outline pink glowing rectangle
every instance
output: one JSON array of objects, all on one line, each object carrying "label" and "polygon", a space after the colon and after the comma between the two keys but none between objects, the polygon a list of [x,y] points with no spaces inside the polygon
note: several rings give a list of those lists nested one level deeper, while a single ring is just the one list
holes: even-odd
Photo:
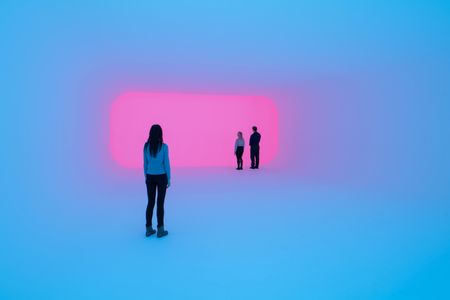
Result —
[{"label": "pink glowing rectangle", "polygon": [[141,92],[129,92],[121,95],[112,103],[110,114],[110,149],[113,159],[120,165],[127,168],[143,168],[143,145],[147,139],[150,126],[156,123],[163,127],[164,142],[169,145],[171,162],[172,166],[191,167],[220,166],[235,166],[234,143],[237,131],[242,131],[246,143],[244,155],[244,164],[249,166],[249,157],[250,153],[248,143],[252,126],[256,125],[262,136],[260,155],[261,165],[267,164],[275,157],[278,147],[278,112],[272,100],[259,96],[216,95],[206,94],[164,93]]}]

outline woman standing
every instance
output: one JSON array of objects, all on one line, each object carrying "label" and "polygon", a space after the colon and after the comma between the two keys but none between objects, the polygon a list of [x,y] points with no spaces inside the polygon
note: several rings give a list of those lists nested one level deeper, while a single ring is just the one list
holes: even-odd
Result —
[{"label": "woman standing", "polygon": [[152,226],[152,221],[153,211],[155,204],[156,190],[157,192],[157,237],[162,237],[167,235],[169,233],[164,228],[164,203],[166,190],[170,185],[170,167],[168,146],[163,143],[163,135],[161,126],[157,124],[153,124],[150,130],[148,139],[144,146],[144,171],[147,189],[148,203],[146,211],[146,237],[150,236],[156,232]]},{"label": "woman standing", "polygon": [[235,150],[234,150],[237,160],[237,170],[242,170],[243,168],[243,162],[242,157],[243,155],[245,142],[243,138],[242,132],[239,131],[237,134],[237,138],[238,137],[235,142]]}]

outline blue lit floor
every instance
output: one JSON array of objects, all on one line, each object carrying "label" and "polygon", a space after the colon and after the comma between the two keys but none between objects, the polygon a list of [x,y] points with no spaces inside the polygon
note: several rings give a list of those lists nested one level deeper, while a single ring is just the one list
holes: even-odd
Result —
[{"label": "blue lit floor", "polygon": [[384,195],[329,186],[307,184],[279,172],[262,169],[258,171],[181,171],[175,174],[166,201],[166,224],[170,234],[164,239],[144,238],[145,187],[143,180],[90,192],[74,185],[73,193],[56,195],[43,199],[34,199],[31,205],[25,207],[17,200],[7,223],[15,228],[2,229],[1,299],[449,299],[450,281],[450,205],[442,199],[423,199]]}]

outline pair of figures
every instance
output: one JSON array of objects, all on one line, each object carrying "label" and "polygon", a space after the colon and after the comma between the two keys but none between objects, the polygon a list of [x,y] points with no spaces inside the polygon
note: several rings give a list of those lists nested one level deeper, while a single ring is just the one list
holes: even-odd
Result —
[{"label": "pair of figures", "polygon": [[[253,132],[250,138],[249,143],[250,147],[251,169],[259,169],[259,150],[260,149],[259,145],[261,138],[261,136],[257,129],[256,125],[252,127]],[[242,158],[244,150],[245,140],[244,142],[242,131],[237,133],[238,138],[236,139],[235,144],[234,152],[236,156],[237,160],[237,170],[243,170],[243,160]]]}]

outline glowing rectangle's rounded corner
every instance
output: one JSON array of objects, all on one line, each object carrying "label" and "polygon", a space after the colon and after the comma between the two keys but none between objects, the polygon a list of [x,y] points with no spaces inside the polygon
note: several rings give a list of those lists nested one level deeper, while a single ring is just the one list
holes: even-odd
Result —
[{"label": "glowing rectangle's rounded corner", "polygon": [[[148,131],[151,124],[158,123],[163,127],[165,143],[169,143],[172,165],[184,167],[213,166],[231,166],[235,164],[234,154],[228,150],[234,146],[235,132],[240,131],[244,132],[247,146],[252,126],[257,126],[262,135],[261,146],[261,159],[262,163],[268,163],[275,158],[279,150],[279,115],[277,106],[273,100],[264,96],[167,93],[134,91],[127,91],[114,98],[110,106],[109,117],[109,146],[111,157],[119,166],[129,169],[143,168],[143,145],[148,136]],[[194,143],[195,148],[189,146]]]}]

